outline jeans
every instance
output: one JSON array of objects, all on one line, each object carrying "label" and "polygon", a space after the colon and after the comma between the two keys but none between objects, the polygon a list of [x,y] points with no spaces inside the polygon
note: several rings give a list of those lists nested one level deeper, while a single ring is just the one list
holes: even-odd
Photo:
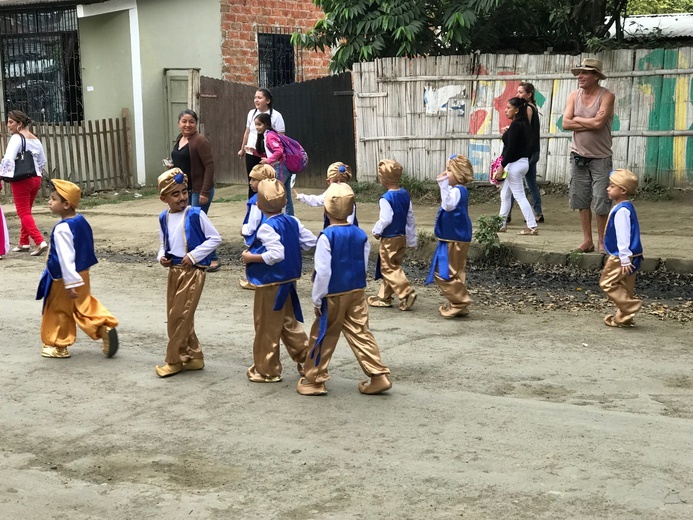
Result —
[{"label": "jeans", "polygon": [[[208,214],[210,206],[214,196],[215,190],[212,186],[209,193],[209,200],[205,205],[201,205],[199,199],[201,194],[193,192],[191,193],[190,202],[191,207],[201,207],[202,211],[206,214]],[[210,257],[212,262],[220,260],[216,251],[216,250],[211,253]]]},{"label": "jeans", "polygon": [[[532,198],[534,214],[538,217],[543,215],[540,190],[537,183],[537,172],[536,163],[534,163],[529,165],[529,169],[525,177],[525,181],[531,197]],[[515,201],[514,197],[511,197],[511,208],[512,210],[512,205]]]},{"label": "jeans", "polygon": [[287,202],[285,211],[287,215],[294,215],[294,209],[291,190],[291,179],[294,174],[290,172],[284,163],[281,162],[275,165],[276,175],[277,179],[283,183],[286,191],[286,196]]},{"label": "jeans", "polygon": [[19,245],[30,245],[30,238],[34,241],[37,246],[44,242],[44,237],[37,227],[34,219],[32,215],[32,207],[42,183],[42,177],[36,176],[11,183],[12,194],[19,219],[21,224],[20,231]]}]

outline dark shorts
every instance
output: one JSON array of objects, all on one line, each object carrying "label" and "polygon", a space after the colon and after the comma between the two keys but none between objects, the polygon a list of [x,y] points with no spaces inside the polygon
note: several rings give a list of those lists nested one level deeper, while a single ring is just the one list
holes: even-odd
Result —
[{"label": "dark shorts", "polygon": [[569,189],[569,203],[571,209],[588,209],[593,206],[596,214],[605,216],[609,214],[611,203],[607,195],[607,189],[609,182],[609,176],[612,169],[612,158],[586,158],[578,157],[572,151],[570,156],[571,174]]}]

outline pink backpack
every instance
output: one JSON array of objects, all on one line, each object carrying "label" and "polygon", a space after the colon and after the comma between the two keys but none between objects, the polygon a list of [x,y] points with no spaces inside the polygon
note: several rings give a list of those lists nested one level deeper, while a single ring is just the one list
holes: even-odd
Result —
[{"label": "pink backpack", "polygon": [[308,163],[308,156],[306,152],[299,142],[283,134],[277,133],[278,136],[284,148],[285,164],[288,170],[292,173],[300,173],[304,171]]}]

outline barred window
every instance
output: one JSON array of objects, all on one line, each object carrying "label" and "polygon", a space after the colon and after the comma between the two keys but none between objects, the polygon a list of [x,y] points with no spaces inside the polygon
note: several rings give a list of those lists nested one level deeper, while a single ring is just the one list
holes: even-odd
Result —
[{"label": "barred window", "polygon": [[36,122],[81,122],[84,118],[78,32],[76,8],[72,7],[47,7],[0,12],[0,61],[2,65],[2,79],[5,113],[13,109],[23,110]]},{"label": "barred window", "polygon": [[291,43],[289,34],[265,33],[258,32],[259,84],[260,87],[269,88],[290,84],[296,82],[294,49]]}]

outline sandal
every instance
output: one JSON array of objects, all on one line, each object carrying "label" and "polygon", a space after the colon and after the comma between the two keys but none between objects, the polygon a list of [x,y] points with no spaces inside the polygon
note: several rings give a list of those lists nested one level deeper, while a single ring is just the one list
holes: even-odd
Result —
[{"label": "sandal", "polygon": [[505,226],[503,227],[501,227],[498,231],[499,233],[503,233],[507,232],[507,227]]},{"label": "sandal", "polygon": [[591,247],[587,248],[579,247],[573,250],[574,253],[590,253],[595,251],[595,248],[593,244]]},{"label": "sandal", "polygon": [[634,327],[634,322],[631,318],[629,321],[622,323],[616,323],[614,314],[608,314],[604,319],[604,324],[611,327],[620,328],[629,328]]},{"label": "sandal", "polygon": [[217,261],[219,262],[215,265],[210,265],[206,270],[206,272],[218,272],[221,267],[221,261]]},{"label": "sandal", "polygon": [[517,233],[517,235],[531,235],[535,236],[539,234],[538,229],[537,227],[530,229],[529,228],[522,230]]}]

